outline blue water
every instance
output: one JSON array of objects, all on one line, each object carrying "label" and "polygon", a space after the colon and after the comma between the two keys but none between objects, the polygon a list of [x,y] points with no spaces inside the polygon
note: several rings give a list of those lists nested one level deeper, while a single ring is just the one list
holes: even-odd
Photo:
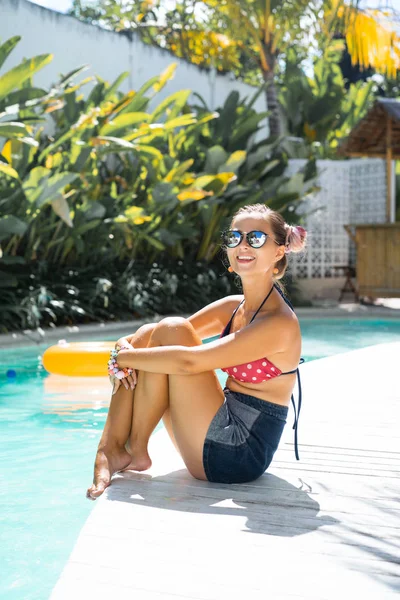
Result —
[{"label": "blue water", "polygon": [[[94,505],[85,498],[85,491],[92,478],[93,459],[106,417],[109,394],[108,381],[103,379],[61,379],[46,374],[40,366],[40,357],[44,347],[26,349],[0,350],[0,453],[1,457],[0,518],[1,530],[0,563],[1,567],[0,596],[3,600],[47,600],[75,543],[79,532]],[[387,321],[303,319],[301,323],[303,338],[303,356],[310,360],[384,342],[398,341],[400,337],[400,321]],[[17,374],[15,379],[8,379],[5,372],[13,368]]]}]

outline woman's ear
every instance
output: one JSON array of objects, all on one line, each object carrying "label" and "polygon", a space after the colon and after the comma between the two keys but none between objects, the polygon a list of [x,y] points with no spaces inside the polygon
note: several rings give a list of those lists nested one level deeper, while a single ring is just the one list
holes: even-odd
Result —
[{"label": "woman's ear", "polygon": [[276,257],[277,261],[275,262],[279,262],[285,255],[285,247],[283,246],[279,246],[276,253]]}]

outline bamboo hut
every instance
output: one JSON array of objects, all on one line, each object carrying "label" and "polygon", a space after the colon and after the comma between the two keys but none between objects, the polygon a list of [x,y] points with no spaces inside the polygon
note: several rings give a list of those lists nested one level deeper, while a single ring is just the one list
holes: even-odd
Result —
[{"label": "bamboo hut", "polygon": [[400,102],[393,99],[378,99],[363,119],[354,127],[346,141],[340,147],[340,154],[353,157],[372,157],[386,159],[387,186],[386,205],[386,223],[376,224],[350,224],[345,227],[347,231],[356,244],[357,250],[356,276],[359,296],[382,297],[400,297],[400,222],[394,223],[394,191],[392,187],[393,161],[400,159]]}]

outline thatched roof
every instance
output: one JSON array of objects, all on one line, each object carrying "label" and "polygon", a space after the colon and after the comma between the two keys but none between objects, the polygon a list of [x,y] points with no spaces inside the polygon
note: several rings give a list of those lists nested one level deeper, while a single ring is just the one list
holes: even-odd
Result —
[{"label": "thatched roof", "polygon": [[[391,140],[392,154],[392,159],[400,159],[400,101],[392,99],[379,98],[363,119],[354,127],[346,141],[341,144],[338,153],[349,156],[365,156],[387,158],[387,153],[388,141]],[[388,128],[391,121],[391,131],[388,135]]]}]

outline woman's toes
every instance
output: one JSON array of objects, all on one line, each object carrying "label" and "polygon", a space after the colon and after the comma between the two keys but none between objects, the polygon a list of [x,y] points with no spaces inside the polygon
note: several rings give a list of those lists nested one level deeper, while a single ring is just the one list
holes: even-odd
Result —
[{"label": "woman's toes", "polygon": [[101,482],[96,485],[91,486],[87,491],[86,496],[88,499],[95,500],[99,497],[110,484],[105,482]]}]

